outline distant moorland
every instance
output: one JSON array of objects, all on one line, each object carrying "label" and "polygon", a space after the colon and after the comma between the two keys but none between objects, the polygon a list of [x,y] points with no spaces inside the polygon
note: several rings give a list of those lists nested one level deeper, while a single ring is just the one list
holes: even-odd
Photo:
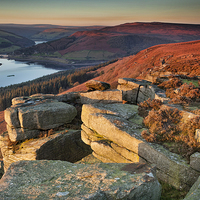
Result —
[{"label": "distant moorland", "polygon": [[[109,27],[93,30],[83,31],[79,31],[67,37],[63,37],[60,39],[41,44],[28,48],[15,51],[15,55],[13,58],[29,59],[33,60],[35,56],[39,59],[50,58],[57,58],[65,60],[83,61],[90,60],[103,60],[107,61],[113,59],[130,55],[135,54],[144,49],[155,45],[162,44],[181,42],[196,40],[200,39],[200,25],[179,24],[165,23],[128,23],[117,26]],[[54,30],[53,34],[62,33],[63,29],[52,29],[49,31]],[[46,30],[38,34],[42,37],[43,33],[48,33],[49,30]]]}]

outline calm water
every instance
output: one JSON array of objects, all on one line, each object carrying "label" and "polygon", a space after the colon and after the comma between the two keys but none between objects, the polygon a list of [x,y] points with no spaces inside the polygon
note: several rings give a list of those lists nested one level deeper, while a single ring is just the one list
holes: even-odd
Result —
[{"label": "calm water", "polygon": [[4,87],[13,84],[15,84],[28,81],[37,78],[60,71],[60,70],[53,69],[49,68],[45,68],[45,67],[39,64],[34,63],[28,64],[27,63],[13,60],[9,60],[1,58],[0,59],[0,63],[2,63],[2,65],[0,65],[0,87]]},{"label": "calm water", "polygon": [[48,41],[34,41],[35,43],[35,45],[43,43],[46,43]]}]

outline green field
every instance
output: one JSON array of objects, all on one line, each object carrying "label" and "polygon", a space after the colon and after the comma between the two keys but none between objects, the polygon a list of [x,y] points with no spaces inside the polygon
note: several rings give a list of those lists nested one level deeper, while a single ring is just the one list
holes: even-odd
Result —
[{"label": "green field", "polygon": [[114,54],[114,53],[106,51],[89,50],[83,50],[81,51],[71,52],[64,55],[63,58],[71,60],[107,60],[111,58]]},{"label": "green field", "polygon": [[194,84],[195,87],[199,87],[198,80],[193,80],[185,79],[181,79],[182,82],[185,83],[189,84],[190,83]]},{"label": "green field", "polygon": [[19,46],[14,46],[13,44],[13,46],[5,48],[0,48],[0,54],[9,53],[14,51],[20,48]]},{"label": "green field", "polygon": [[0,35],[0,45],[2,42],[13,43],[8,40],[3,38],[2,39]]}]

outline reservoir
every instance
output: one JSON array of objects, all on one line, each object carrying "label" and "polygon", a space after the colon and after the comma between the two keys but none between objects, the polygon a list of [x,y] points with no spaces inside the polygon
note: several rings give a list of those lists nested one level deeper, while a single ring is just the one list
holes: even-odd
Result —
[{"label": "reservoir", "polygon": [[0,58],[0,64],[1,62],[0,69],[0,87],[3,87],[19,83],[24,82],[31,80],[50,74],[60,71],[61,70],[57,69],[47,68],[40,64],[35,63],[21,62],[22,61],[9,60],[5,58]]}]

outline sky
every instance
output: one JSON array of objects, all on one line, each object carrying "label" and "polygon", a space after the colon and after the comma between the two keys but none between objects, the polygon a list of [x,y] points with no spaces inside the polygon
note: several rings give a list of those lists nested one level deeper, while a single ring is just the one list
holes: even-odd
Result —
[{"label": "sky", "polygon": [[164,22],[181,23],[200,24],[200,0],[0,0],[0,23],[30,24],[51,24],[69,26],[80,26],[105,25],[109,26],[132,22]]}]

